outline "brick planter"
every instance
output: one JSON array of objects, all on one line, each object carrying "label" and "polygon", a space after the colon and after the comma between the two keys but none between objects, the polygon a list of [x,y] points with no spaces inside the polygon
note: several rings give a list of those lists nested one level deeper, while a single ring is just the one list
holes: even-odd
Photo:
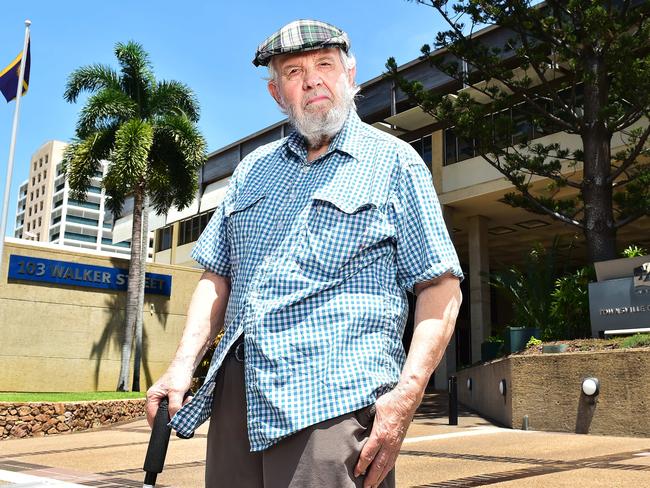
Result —
[{"label": "brick planter", "polygon": [[84,402],[56,403],[41,402],[37,403],[18,403],[0,402],[0,439],[34,437],[45,436],[83,430],[119,422],[136,419],[145,415],[145,399],[130,399],[128,400],[94,401]]}]

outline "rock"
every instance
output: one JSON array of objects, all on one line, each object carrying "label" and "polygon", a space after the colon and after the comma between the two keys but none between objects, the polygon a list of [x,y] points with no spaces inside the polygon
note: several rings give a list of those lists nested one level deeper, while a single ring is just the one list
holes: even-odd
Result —
[{"label": "rock", "polygon": [[7,416],[6,419],[7,422],[14,422],[18,420],[19,418],[15,415],[9,415],[11,416]]},{"label": "rock", "polygon": [[48,433],[49,432],[49,428],[55,426],[55,425],[60,422],[55,418],[50,418],[45,422],[44,429],[48,429]]},{"label": "rock", "polygon": [[60,423],[56,425],[56,430],[63,432],[70,430],[68,426],[64,423]]},{"label": "rock", "polygon": [[17,425],[11,430],[10,435],[16,438],[22,438],[26,436],[27,435],[27,431],[26,426],[22,425]]},{"label": "rock", "polygon": [[53,405],[55,413],[58,415],[63,415],[65,412],[66,411],[65,404],[61,403],[56,403]]},{"label": "rock", "polygon": [[35,418],[31,415],[26,415],[21,417],[21,420],[25,422],[29,422],[33,420]]},{"label": "rock", "polygon": [[48,415],[42,414],[40,414],[35,417],[36,422],[37,421],[43,423],[47,421],[50,417]]},{"label": "rock", "polygon": [[40,432],[43,430],[43,425],[41,424],[36,424],[31,426],[31,430],[32,434]]},{"label": "rock", "polygon": [[32,408],[29,406],[23,406],[18,409],[18,415],[22,417],[30,415],[31,413]]},{"label": "rock", "polygon": [[42,431],[37,431],[39,432],[33,432],[32,435],[34,437],[42,437],[46,434]]},{"label": "rock", "polygon": [[48,430],[47,429],[47,434],[57,434],[58,432],[56,428],[54,427],[53,427]]}]

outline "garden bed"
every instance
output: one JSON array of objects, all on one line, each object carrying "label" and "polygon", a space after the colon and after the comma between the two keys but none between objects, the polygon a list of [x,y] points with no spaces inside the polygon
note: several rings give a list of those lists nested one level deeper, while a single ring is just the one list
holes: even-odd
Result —
[{"label": "garden bed", "polygon": [[68,402],[0,402],[0,439],[34,437],[39,437],[85,430],[106,425],[137,419],[145,416],[145,398],[139,399]]},{"label": "garden bed", "polygon": [[534,355],[543,354],[542,350],[544,345],[559,345],[563,344],[567,346],[566,353],[575,352],[587,352],[608,351],[633,348],[650,349],[650,334],[636,334],[636,335],[625,337],[615,337],[607,339],[592,339],[594,338],[555,341],[543,342],[545,343],[529,347],[526,349],[513,354],[516,355]]}]

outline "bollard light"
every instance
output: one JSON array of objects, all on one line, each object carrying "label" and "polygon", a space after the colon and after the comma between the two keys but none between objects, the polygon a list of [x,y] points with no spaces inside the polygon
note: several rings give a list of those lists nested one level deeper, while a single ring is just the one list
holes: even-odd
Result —
[{"label": "bollard light", "polygon": [[467,388],[468,390],[472,390],[472,379],[470,376],[467,380]]},{"label": "bollard light", "polygon": [[599,394],[599,379],[592,377],[588,377],[583,380],[582,385],[582,392],[587,396],[591,397],[595,396]]},{"label": "bollard light", "polygon": [[503,379],[499,382],[499,391],[502,396],[505,396],[507,392],[507,388],[506,381],[507,380]]}]

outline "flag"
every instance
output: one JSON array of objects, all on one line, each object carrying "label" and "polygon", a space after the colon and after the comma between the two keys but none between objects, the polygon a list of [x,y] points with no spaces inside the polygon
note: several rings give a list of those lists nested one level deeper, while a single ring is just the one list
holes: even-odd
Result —
[{"label": "flag", "polygon": [[[20,66],[23,55],[22,51],[4,70],[0,71],[0,91],[4,96],[8,103],[9,102],[15,99],[17,91],[20,72]],[[30,65],[31,60],[30,51],[30,40],[28,40],[26,61],[22,91],[23,95],[27,92],[29,83]]]}]

